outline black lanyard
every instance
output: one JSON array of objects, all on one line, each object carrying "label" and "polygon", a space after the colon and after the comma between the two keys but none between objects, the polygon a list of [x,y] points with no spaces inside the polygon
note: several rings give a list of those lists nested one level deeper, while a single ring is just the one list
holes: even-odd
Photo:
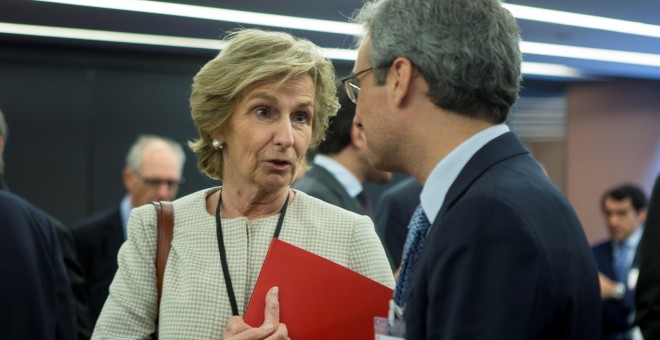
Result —
[{"label": "black lanyard", "polygon": [[[227,262],[221,223],[220,213],[221,207],[221,193],[220,191],[216,211],[216,228],[218,244],[220,255],[221,263],[226,285],[226,287],[232,310],[232,314],[235,316],[239,316],[237,304],[231,280]],[[281,230],[284,218],[288,205],[290,193],[289,192],[281,209],[279,219],[274,233],[273,238],[278,238]]]}]

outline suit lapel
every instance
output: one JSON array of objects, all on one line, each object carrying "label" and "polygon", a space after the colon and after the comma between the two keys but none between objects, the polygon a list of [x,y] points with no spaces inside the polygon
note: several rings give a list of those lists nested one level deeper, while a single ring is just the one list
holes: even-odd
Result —
[{"label": "suit lapel", "polygon": [[436,225],[441,221],[443,216],[472,184],[477,179],[490,168],[496,164],[512,157],[528,153],[530,153],[513,133],[509,132],[494,139],[485,145],[478,151],[474,155],[468,162],[458,176],[448,191],[438,215],[435,220]]}]

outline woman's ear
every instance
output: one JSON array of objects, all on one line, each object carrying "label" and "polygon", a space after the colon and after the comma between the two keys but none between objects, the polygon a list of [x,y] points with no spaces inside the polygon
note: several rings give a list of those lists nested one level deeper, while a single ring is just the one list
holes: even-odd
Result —
[{"label": "woman's ear", "polygon": [[209,134],[213,143],[215,143],[215,141],[218,141],[220,145],[222,145],[226,139],[225,140],[225,135],[223,131],[222,127],[218,127],[210,132]]}]

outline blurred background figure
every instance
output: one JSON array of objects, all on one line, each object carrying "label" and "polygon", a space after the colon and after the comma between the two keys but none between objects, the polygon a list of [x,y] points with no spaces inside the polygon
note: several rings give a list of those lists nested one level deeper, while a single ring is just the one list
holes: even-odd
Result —
[{"label": "blurred background figure", "polygon": [[76,305],[60,245],[58,232],[47,215],[23,199],[9,192],[3,179],[4,170],[3,153],[8,134],[8,128],[3,114],[0,111],[0,272],[2,276],[0,283],[0,336],[4,339],[77,339]]},{"label": "blurred background figure", "polygon": [[362,130],[354,123],[355,105],[347,96],[342,85],[339,85],[337,95],[341,106],[336,116],[331,117],[325,140],[315,149],[316,154],[310,168],[302,178],[294,183],[293,188],[332,204],[357,213],[368,215],[373,218],[374,214],[371,201],[364,190],[364,186],[367,182],[378,183],[388,183],[392,178],[392,173],[377,170],[368,162],[366,154],[366,139]]},{"label": "blurred background figure", "polygon": [[[77,258],[74,239],[68,227],[52,216],[44,212],[42,212],[49,222],[55,229],[60,245],[60,251],[67,275],[75,301],[77,324],[77,335],[79,339],[88,339],[91,335],[91,327],[89,319],[89,312],[88,301],[82,269]],[[4,179],[4,160],[3,153],[8,140],[9,130],[4,114],[0,110],[0,192],[10,190]]]},{"label": "blurred background figure", "polygon": [[123,179],[127,194],[117,207],[98,213],[77,225],[73,229],[79,259],[86,277],[86,288],[89,299],[92,330],[108,295],[108,290],[117,269],[117,255],[120,247],[126,238],[128,217],[131,209],[153,201],[165,200],[170,201],[175,198],[182,179],[182,171],[185,160],[185,155],[180,144],[170,139],[152,135],[142,135],[136,140],[127,153]]},{"label": "blurred background figure", "polygon": [[660,248],[660,174],[655,182],[647,210],[647,216],[639,252],[639,277],[635,293],[636,311],[636,322],[640,329],[645,339],[660,339],[660,257],[658,251]]},{"label": "blurred background figure", "polygon": [[408,177],[393,185],[382,193],[379,199],[376,207],[374,219],[377,233],[384,247],[393,272],[396,272],[401,263],[404,246],[408,232],[408,226],[411,218],[415,210],[420,203],[420,196],[422,189],[421,184],[413,177]]},{"label": "blurred background figure", "polygon": [[637,278],[638,248],[642,234],[647,211],[647,201],[644,193],[639,187],[625,184],[611,189],[604,193],[601,200],[601,207],[605,220],[610,239],[596,246],[592,250],[598,266],[602,300],[602,339],[613,340],[623,340],[632,339],[632,333],[634,313],[634,295]]},{"label": "blurred background figure", "polygon": [[3,278],[0,282],[0,333],[3,339],[76,339],[76,324],[75,303],[63,262],[61,250],[55,229],[44,214],[26,201],[17,196],[5,191],[0,191],[0,266],[0,270]]}]

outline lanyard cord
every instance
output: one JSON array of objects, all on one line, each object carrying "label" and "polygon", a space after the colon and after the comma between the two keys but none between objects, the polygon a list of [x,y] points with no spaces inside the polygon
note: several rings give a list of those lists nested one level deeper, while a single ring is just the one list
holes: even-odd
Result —
[{"label": "lanyard cord", "polygon": [[[237,316],[239,315],[234,291],[228,267],[223,235],[220,216],[221,204],[221,194],[220,192],[218,199],[215,216],[216,216],[216,228],[218,244],[222,268],[224,276],[227,292],[231,306],[232,311],[232,315]],[[274,234],[272,238],[278,238],[280,233],[287,208],[290,194],[289,192],[283,205],[280,211],[280,214]]]}]

